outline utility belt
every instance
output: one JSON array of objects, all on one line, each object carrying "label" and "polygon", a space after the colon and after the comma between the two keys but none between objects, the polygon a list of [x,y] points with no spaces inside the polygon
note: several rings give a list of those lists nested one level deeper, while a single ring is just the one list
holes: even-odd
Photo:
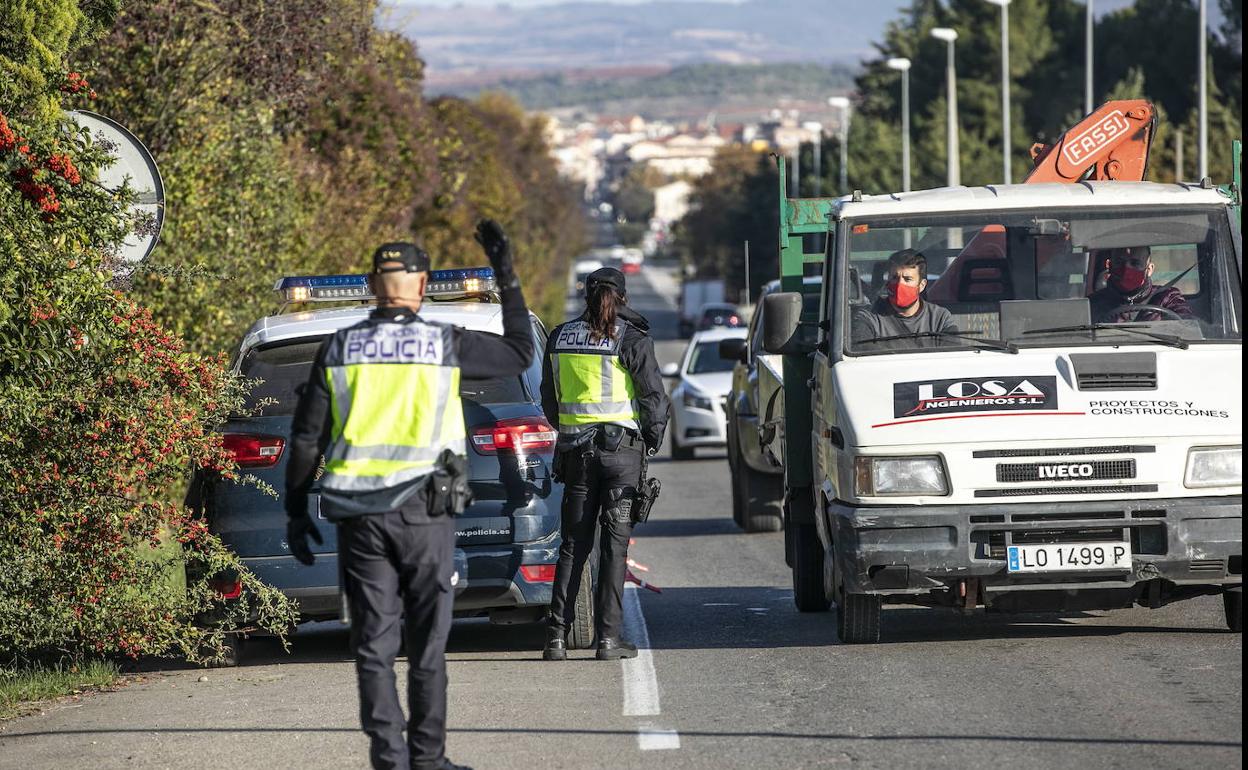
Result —
[{"label": "utility belt", "polygon": [[552,473],[556,481],[562,481],[566,475],[566,469],[569,462],[585,461],[598,451],[612,453],[624,448],[639,450],[641,458],[641,472],[636,486],[613,487],[605,492],[606,502],[603,507],[602,520],[604,525],[612,523],[635,525],[646,521],[661,489],[661,485],[658,479],[648,477],[648,457],[644,441],[638,432],[618,425],[605,423],[577,435],[573,443],[560,447],[555,456]]}]

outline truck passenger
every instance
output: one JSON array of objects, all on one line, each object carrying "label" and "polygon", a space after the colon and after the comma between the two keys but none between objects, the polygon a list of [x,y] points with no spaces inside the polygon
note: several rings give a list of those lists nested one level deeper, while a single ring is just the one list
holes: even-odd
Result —
[{"label": "truck passenger", "polygon": [[[1150,322],[1165,319],[1193,319],[1194,314],[1186,299],[1176,286],[1156,286],[1150,281],[1156,267],[1151,258],[1151,248],[1147,246],[1123,248],[1107,249],[1102,252],[1108,272],[1107,285],[1090,296],[1092,320],[1098,323]],[[1151,307],[1171,311],[1169,313],[1146,309]],[[1130,309],[1137,306],[1141,308],[1137,311]]]},{"label": "truck passenger", "polygon": [[[856,348],[859,344],[866,350],[881,350],[939,346],[943,341],[934,335],[959,333],[948,309],[922,299],[922,294],[927,286],[927,260],[923,254],[912,249],[904,249],[891,254],[886,262],[885,291],[871,306],[858,308],[853,315],[852,336]],[[896,338],[914,336],[913,340]]]}]

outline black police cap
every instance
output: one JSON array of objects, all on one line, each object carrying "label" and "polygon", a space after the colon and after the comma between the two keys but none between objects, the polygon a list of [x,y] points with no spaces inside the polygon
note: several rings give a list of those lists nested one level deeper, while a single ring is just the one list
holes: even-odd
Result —
[{"label": "black police cap", "polygon": [[607,285],[613,287],[620,295],[626,292],[624,273],[614,268],[604,267],[590,273],[586,280],[586,295],[591,294],[599,285]]},{"label": "black police cap", "polygon": [[[381,245],[373,254],[373,273],[380,273],[405,272],[410,273],[427,272],[430,268],[430,257],[423,249],[416,245],[408,242],[392,242]],[[390,265],[383,267],[389,263],[399,263],[402,267]]]}]

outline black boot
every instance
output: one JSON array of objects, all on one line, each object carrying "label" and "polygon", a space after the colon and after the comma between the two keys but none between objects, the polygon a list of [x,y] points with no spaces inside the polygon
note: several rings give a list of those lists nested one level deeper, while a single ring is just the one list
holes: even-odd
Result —
[{"label": "black boot", "polygon": [[563,661],[567,659],[567,651],[565,635],[562,629],[551,627],[548,630],[548,638],[543,653],[543,659],[547,661]]},{"label": "black boot", "polygon": [[596,656],[598,660],[613,660],[631,658],[637,657],[637,648],[633,645],[620,640],[608,637],[601,640],[598,645]]}]

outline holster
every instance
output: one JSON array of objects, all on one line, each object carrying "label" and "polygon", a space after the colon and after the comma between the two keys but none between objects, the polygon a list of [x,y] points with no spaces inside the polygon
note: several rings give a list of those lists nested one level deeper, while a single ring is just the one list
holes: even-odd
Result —
[{"label": "holster", "polygon": [[640,483],[640,489],[635,490],[635,498],[631,509],[632,519],[634,525],[647,521],[651,511],[661,492],[661,482],[656,478],[648,477],[648,462],[644,453],[643,455]]},{"label": "holster", "polygon": [[428,512],[430,516],[447,515],[458,516],[472,503],[473,495],[468,480],[467,459],[446,449],[439,457],[428,481]]}]

